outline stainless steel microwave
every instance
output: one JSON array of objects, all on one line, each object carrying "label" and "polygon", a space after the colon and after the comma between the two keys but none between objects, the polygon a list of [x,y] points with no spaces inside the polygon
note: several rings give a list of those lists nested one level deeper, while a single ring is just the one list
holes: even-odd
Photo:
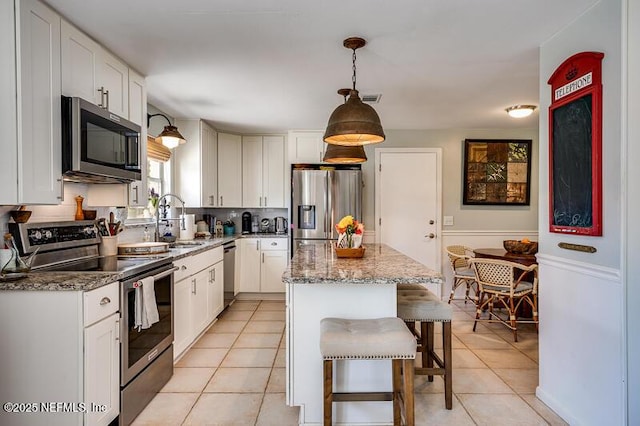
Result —
[{"label": "stainless steel microwave", "polygon": [[84,182],[107,183],[125,183],[141,179],[141,155],[140,126],[78,97],[68,97],[62,96],[62,154],[63,162],[62,167],[65,180]]}]

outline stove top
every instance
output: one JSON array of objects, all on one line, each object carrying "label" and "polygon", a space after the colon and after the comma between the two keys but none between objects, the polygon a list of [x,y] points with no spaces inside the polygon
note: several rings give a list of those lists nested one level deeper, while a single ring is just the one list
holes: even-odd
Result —
[{"label": "stove top", "polygon": [[67,262],[55,265],[49,265],[38,270],[43,271],[56,271],[79,272],[104,272],[123,273],[125,278],[142,273],[148,270],[155,269],[161,266],[172,263],[172,258],[165,256],[141,257],[134,258],[128,257],[110,256],[106,256]]}]

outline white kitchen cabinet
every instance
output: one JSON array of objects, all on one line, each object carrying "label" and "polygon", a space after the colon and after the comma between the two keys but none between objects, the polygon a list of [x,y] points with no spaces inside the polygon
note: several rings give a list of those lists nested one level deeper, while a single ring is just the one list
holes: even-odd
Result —
[{"label": "white kitchen cabinet", "polygon": [[218,262],[207,270],[208,278],[208,302],[207,309],[208,323],[212,322],[224,309],[224,269],[223,262]]},{"label": "white kitchen cabinet", "polygon": [[240,254],[242,265],[240,276],[239,292],[253,293],[284,292],[285,288],[282,282],[282,275],[287,265],[288,259],[287,238],[244,238],[237,241],[241,248]]},{"label": "white kitchen cabinet", "polygon": [[127,65],[117,58],[88,36],[68,22],[63,20],[61,33],[62,55],[62,93],[66,96],[77,96],[107,109],[115,114],[125,118],[129,117],[129,70]]},{"label": "white kitchen cabinet", "polygon": [[199,336],[211,323],[223,309],[224,276],[223,271],[223,247],[217,247],[201,253],[174,261],[174,265],[179,268],[174,275],[175,282],[174,287],[174,359],[178,358],[196,341]]},{"label": "white kitchen cabinet", "polygon": [[218,176],[217,172],[218,164],[218,133],[201,120],[176,119],[175,124],[188,142],[178,148],[174,152],[175,185],[176,191],[184,200],[187,207],[218,207]]},{"label": "white kitchen cabinet", "polygon": [[242,238],[235,243],[240,246],[240,254],[242,266],[239,279],[239,292],[260,292],[260,246],[261,238]]},{"label": "white kitchen cabinet", "polygon": [[104,411],[77,412],[27,413],[12,413],[0,412],[0,425],[16,425],[20,424],[56,426],[79,425],[107,425],[118,416],[120,396],[119,283],[115,282],[90,291],[5,291],[0,299],[0,323],[11,325],[3,329],[3,343],[0,349],[0,369],[3,373],[3,384],[0,388],[0,397],[3,401],[28,402],[60,402],[104,405]]},{"label": "white kitchen cabinet", "polygon": [[145,78],[141,75],[130,69],[129,74],[128,89],[129,93],[128,97],[129,101],[129,120],[141,126],[140,143],[140,150],[141,180],[132,182],[129,186],[128,206],[146,207],[148,203],[147,172],[148,172],[146,146],[147,148],[147,94]]},{"label": "white kitchen cabinet", "polygon": [[104,405],[108,408],[103,412],[98,410],[85,412],[85,425],[107,425],[119,414],[119,383],[120,371],[119,314],[115,313],[99,322],[86,328],[84,332],[85,348],[85,360],[84,365],[85,377],[84,381],[85,393],[85,402]]},{"label": "white kitchen cabinet", "polygon": [[218,133],[218,193],[219,207],[242,207],[242,141],[241,136],[224,133]]},{"label": "white kitchen cabinet", "polygon": [[242,142],[243,163],[242,168],[243,175],[242,180],[242,189],[243,207],[285,207],[285,199],[284,195],[285,181],[284,152],[284,136],[244,136]]},{"label": "white kitchen cabinet", "polygon": [[326,144],[323,139],[324,133],[323,131],[290,131],[288,137],[288,143],[289,163],[321,163],[326,149]]},{"label": "white kitchen cabinet", "polygon": [[8,176],[2,182],[18,182],[17,202],[28,204],[58,204],[62,200],[61,121],[60,29],[61,19],[53,10],[36,0],[15,1],[18,69],[20,73],[17,88],[17,126],[18,130],[17,147],[17,178]]},{"label": "white kitchen cabinet", "polygon": [[16,41],[14,6],[13,2],[3,0],[0,4],[0,52],[12,52],[3,57],[2,63],[0,63],[0,93],[7,95],[0,96],[0,126],[4,134],[2,148],[3,152],[0,158],[0,180],[4,182],[3,189],[0,193],[0,205],[16,204],[18,199],[17,174],[17,152],[18,148],[17,127],[16,94],[17,90],[15,49]]}]

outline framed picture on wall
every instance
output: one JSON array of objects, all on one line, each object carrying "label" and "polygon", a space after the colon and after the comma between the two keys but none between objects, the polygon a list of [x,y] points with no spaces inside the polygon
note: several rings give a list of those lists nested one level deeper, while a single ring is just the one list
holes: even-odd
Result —
[{"label": "framed picture on wall", "polygon": [[515,140],[465,139],[464,144],[464,156],[463,205],[529,205],[530,200],[531,146],[532,140]]}]

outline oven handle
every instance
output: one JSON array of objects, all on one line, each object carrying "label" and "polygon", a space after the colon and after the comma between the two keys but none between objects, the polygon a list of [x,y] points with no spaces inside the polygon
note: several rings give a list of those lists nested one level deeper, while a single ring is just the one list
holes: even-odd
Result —
[{"label": "oven handle", "polygon": [[[163,278],[172,274],[176,271],[179,270],[179,267],[174,267],[161,273],[153,276],[154,280],[155,281]],[[126,285],[126,289],[128,290],[137,287],[136,284],[139,280],[135,280]]]}]

